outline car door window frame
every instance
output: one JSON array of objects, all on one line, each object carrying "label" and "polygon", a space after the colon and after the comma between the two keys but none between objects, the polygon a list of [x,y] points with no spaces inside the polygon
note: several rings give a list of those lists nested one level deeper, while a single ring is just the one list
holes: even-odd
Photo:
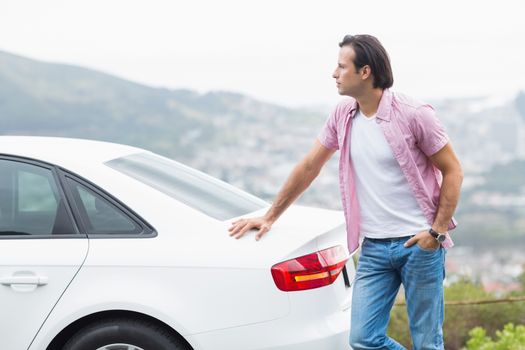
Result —
[{"label": "car door window frame", "polygon": [[[73,216],[76,218],[76,222],[82,232],[91,239],[140,238],[152,238],[157,236],[157,232],[150,224],[134,211],[116,198],[101,188],[90,181],[72,172],[61,167],[58,167],[58,174],[64,187],[64,191],[69,201],[72,208]],[[110,204],[131,220],[141,228],[141,232],[137,233],[114,234],[108,233],[89,233],[87,221],[87,216],[82,205],[76,204],[79,200],[75,195],[73,190],[68,182],[68,178],[76,182],[85,187],[99,196]]]},{"label": "car door window frame", "polygon": [[[19,235],[15,234],[9,235],[0,235],[0,240],[10,239],[8,240],[19,239],[71,239],[86,238],[86,235],[81,233],[76,220],[75,220],[71,206],[65,192],[56,167],[52,164],[40,161],[35,159],[5,154],[0,154],[0,160],[3,160],[22,163],[42,168],[49,170],[55,182],[59,198],[64,204],[65,210],[70,220],[73,233],[69,234],[29,235]],[[61,202],[58,202],[58,207]]]}]

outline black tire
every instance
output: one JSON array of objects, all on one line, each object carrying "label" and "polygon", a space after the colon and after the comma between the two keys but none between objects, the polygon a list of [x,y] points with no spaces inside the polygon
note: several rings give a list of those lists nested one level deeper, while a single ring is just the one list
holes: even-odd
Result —
[{"label": "black tire", "polygon": [[[157,325],[146,321],[120,318],[113,318],[90,324],[80,330],[71,337],[61,350],[94,350],[105,347],[108,350],[126,350],[131,349],[142,350],[192,350],[180,338],[169,329],[161,325]],[[126,346],[109,346],[113,344],[126,344]]]}]

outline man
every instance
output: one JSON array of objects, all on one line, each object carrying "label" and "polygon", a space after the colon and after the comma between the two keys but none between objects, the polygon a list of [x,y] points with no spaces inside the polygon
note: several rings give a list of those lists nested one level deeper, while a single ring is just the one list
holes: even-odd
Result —
[{"label": "man", "polygon": [[295,167],[268,212],[263,217],[236,220],[230,228],[230,235],[238,239],[251,229],[258,229],[256,240],[260,239],[291,203],[310,185],[325,163],[336,150],[340,150],[340,179],[341,197],[347,225],[349,251],[353,253],[359,246],[359,240],[363,238],[353,291],[350,343],[353,349],[404,349],[400,344],[386,335],[390,312],[401,283],[404,287],[411,335],[414,349],[443,349],[442,325],[444,318],[443,286],[444,272],[444,249],[453,246],[447,231],[456,227],[452,216],[458,202],[463,175],[460,164],[441,124],[430,106],[389,90],[393,83],[393,76],[387,52],[375,37],[368,35],[346,36],[340,44],[338,65],[333,74],[340,94],[351,97],[338,105],[326,122],[310,152]]}]

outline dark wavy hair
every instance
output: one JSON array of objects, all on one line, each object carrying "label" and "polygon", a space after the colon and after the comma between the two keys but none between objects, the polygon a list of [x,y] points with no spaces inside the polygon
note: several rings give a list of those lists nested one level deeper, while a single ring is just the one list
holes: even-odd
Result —
[{"label": "dark wavy hair", "polygon": [[366,65],[370,66],[374,79],[373,84],[374,88],[379,88],[383,89],[390,88],[393,84],[393,75],[389,57],[385,49],[375,36],[362,34],[364,35],[346,35],[339,44],[339,48],[347,45],[351,46],[355,53],[355,57],[353,62],[356,68],[360,69]]}]

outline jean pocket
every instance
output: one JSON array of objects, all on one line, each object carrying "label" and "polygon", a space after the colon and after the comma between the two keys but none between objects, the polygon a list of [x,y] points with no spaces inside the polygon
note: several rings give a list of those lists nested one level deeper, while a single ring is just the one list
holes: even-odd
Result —
[{"label": "jean pocket", "polygon": [[441,249],[441,245],[437,245],[439,246],[435,248],[425,248],[420,246],[418,242],[415,243],[417,244],[415,244],[419,250],[425,252],[429,253],[433,253],[439,251]]}]

